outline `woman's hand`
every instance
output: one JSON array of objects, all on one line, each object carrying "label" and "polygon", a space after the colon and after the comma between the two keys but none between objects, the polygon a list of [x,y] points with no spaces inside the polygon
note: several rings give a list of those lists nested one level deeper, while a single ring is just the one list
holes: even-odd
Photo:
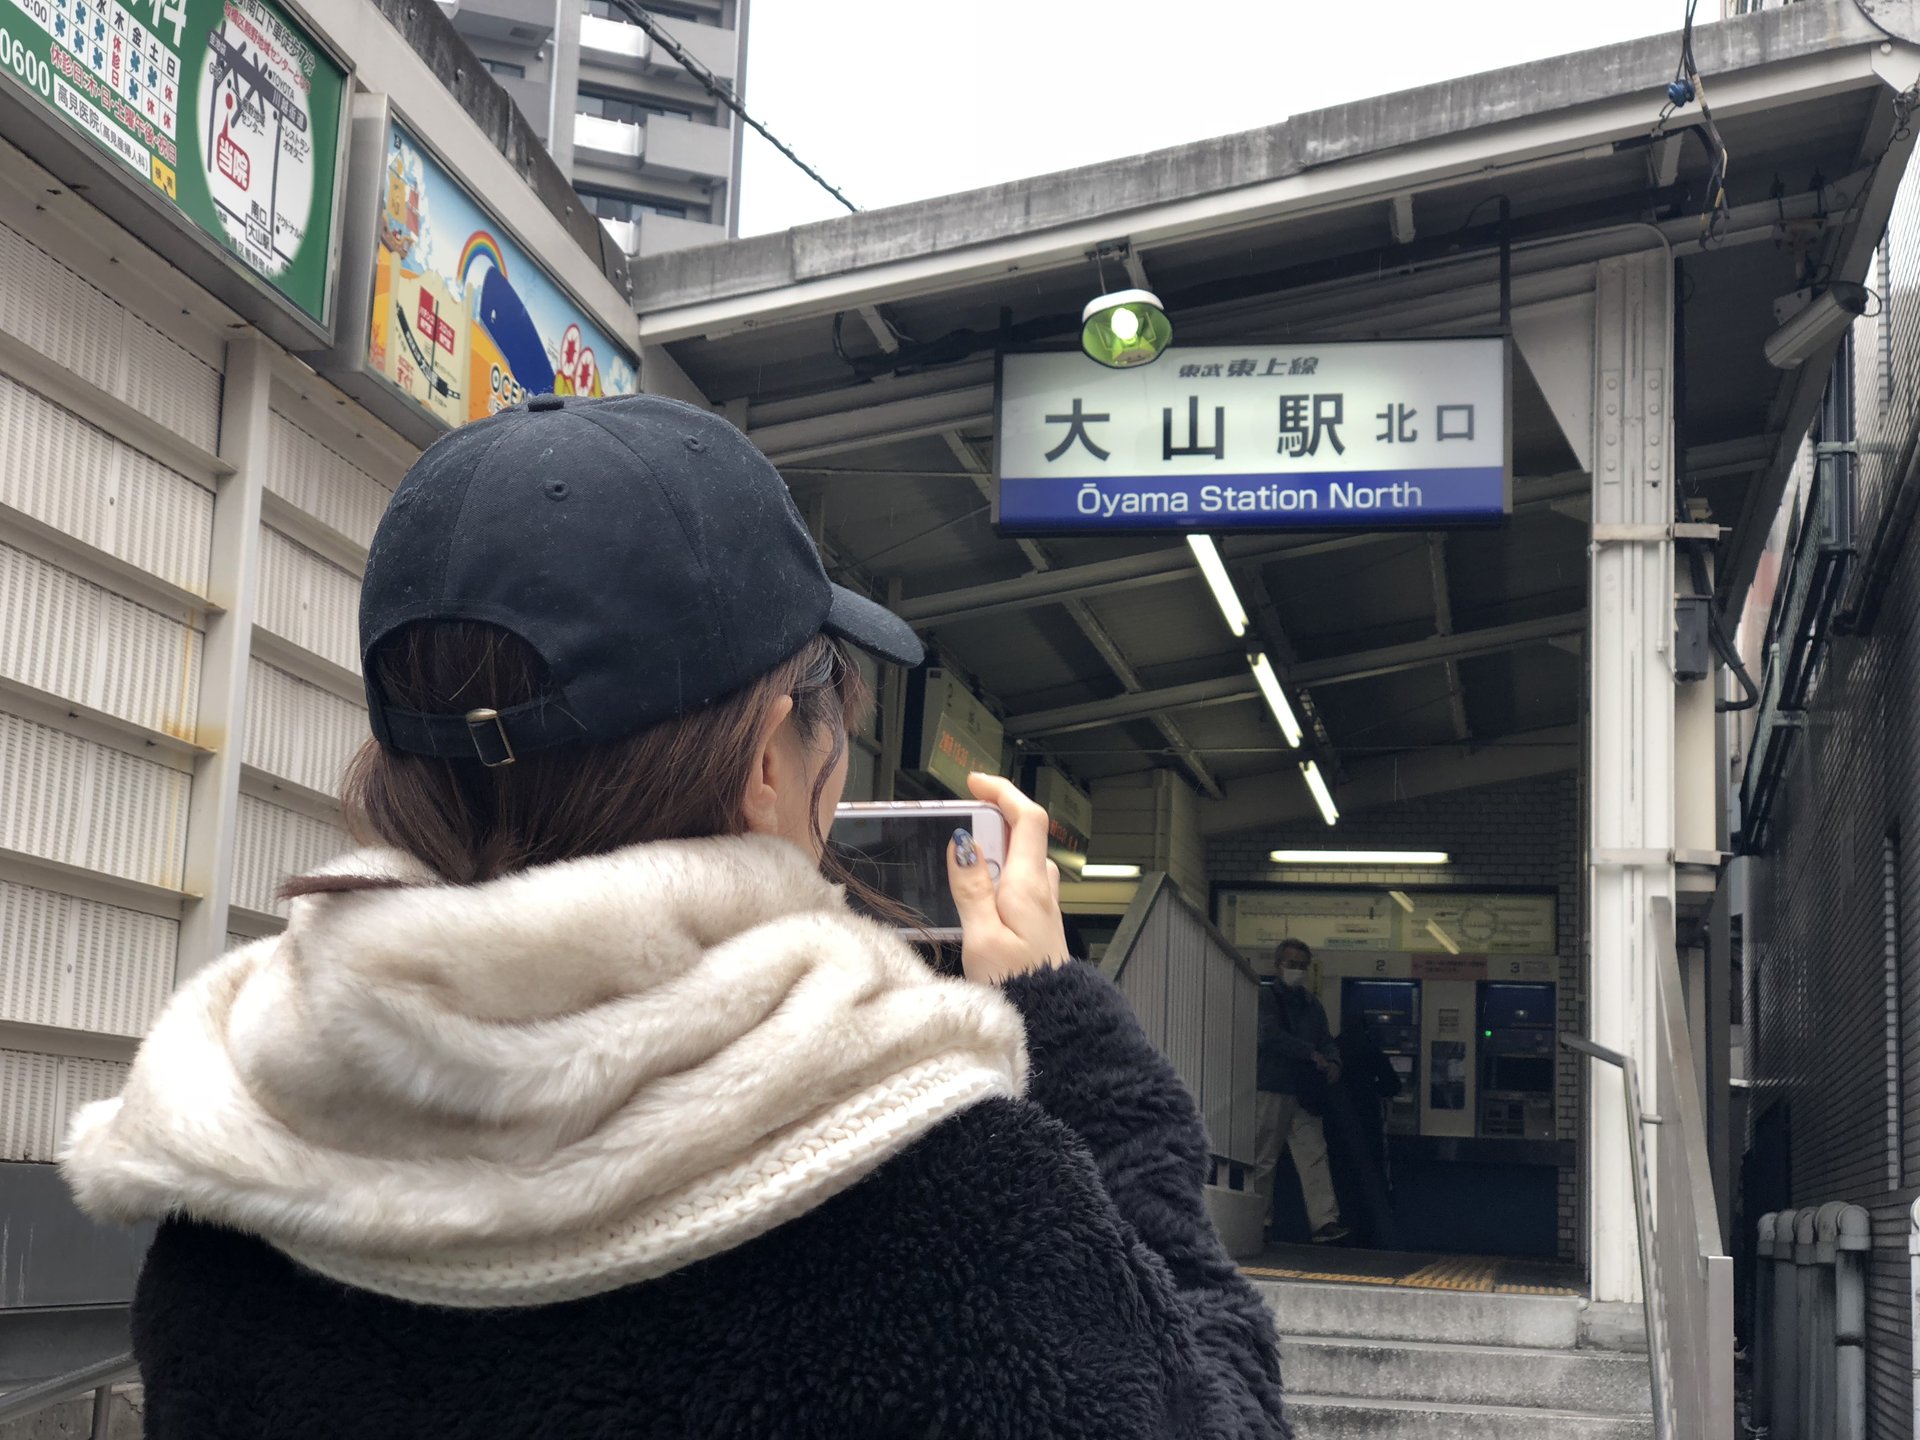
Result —
[{"label": "woman's hand", "polygon": [[964,842],[958,834],[949,846],[949,878],[963,932],[962,965],[966,977],[979,983],[997,984],[1032,971],[1066,964],[1069,956],[1060,906],[1058,868],[1047,856],[1048,818],[1045,811],[1004,778],[973,774],[967,783],[976,800],[998,807],[1009,824],[1007,856],[996,885],[968,836]]}]

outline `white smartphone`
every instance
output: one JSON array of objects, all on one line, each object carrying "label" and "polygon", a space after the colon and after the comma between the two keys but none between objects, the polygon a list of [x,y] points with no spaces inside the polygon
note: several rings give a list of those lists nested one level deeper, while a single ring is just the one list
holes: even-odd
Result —
[{"label": "white smartphone", "polygon": [[[855,879],[923,920],[924,924],[902,928],[938,941],[960,941],[961,930],[948,879],[947,850],[956,829],[968,829],[989,876],[997,882],[1006,858],[1008,837],[1006,820],[998,809],[975,801],[849,803],[838,806],[828,841]],[[861,906],[857,893],[850,896],[857,908]]]}]

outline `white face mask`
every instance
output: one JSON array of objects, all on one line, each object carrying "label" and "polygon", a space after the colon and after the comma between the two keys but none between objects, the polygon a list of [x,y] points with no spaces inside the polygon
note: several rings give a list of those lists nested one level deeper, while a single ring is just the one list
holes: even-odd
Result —
[{"label": "white face mask", "polygon": [[1284,984],[1296,987],[1304,986],[1308,974],[1305,970],[1288,968],[1280,970],[1280,976]]}]

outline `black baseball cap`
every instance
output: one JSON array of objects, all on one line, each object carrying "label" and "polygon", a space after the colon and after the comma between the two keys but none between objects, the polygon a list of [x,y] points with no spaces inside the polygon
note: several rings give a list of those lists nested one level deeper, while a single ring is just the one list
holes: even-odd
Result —
[{"label": "black baseball cap", "polygon": [[[829,581],[817,551],[780,474],[738,429],[705,409],[656,395],[587,398],[546,396],[457,429],[425,450],[403,479],[373,538],[361,596],[360,637],[372,729],[379,742],[396,750],[496,764],[555,745],[622,738],[720,699],[757,679],[824,632],[883,659],[912,667],[923,660],[923,647],[908,625],[883,607]],[[497,625],[529,644],[545,662],[550,684],[541,698],[511,708],[435,714],[394,707],[380,692],[372,659],[380,644],[409,622],[465,619]]]}]

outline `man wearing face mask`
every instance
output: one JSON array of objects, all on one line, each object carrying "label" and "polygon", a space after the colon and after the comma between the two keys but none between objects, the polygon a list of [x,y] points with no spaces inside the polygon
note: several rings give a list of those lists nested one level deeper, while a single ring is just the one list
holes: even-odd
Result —
[{"label": "man wearing face mask", "polygon": [[1260,995],[1255,1180],[1270,1225],[1276,1168],[1283,1148],[1291,1152],[1300,1181],[1312,1239],[1316,1244],[1338,1241],[1350,1233],[1340,1220],[1321,1116],[1329,1086],[1341,1077],[1338,1054],[1324,1007],[1306,984],[1312,952],[1304,942],[1291,938],[1281,941],[1275,952],[1276,977],[1263,978]]}]

